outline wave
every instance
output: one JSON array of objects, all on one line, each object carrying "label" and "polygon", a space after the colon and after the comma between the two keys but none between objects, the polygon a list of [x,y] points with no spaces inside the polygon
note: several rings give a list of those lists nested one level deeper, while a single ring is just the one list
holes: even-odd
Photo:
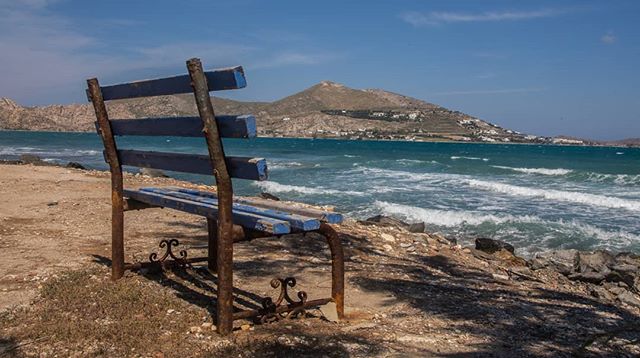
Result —
[{"label": "wave", "polygon": [[586,174],[586,180],[594,182],[614,183],[620,185],[640,185],[640,174],[607,174],[591,172]]},{"label": "wave", "polygon": [[[376,201],[374,204],[376,209],[387,215],[395,216],[408,221],[415,221],[442,227],[458,227],[462,225],[469,225],[478,226],[484,224],[492,224],[496,225],[507,224],[511,226],[515,224],[532,224],[545,229],[551,228],[554,234],[560,233],[575,237],[577,233],[584,237],[594,238],[608,245],[615,243],[619,245],[627,245],[631,243],[640,241],[640,236],[622,230],[616,231],[610,231],[575,220],[546,220],[536,216],[526,215],[517,216],[508,214],[496,215],[467,211],[463,211],[428,209],[407,205],[392,203],[384,201]],[[536,242],[528,242],[532,245],[536,245]]]},{"label": "wave", "polygon": [[540,197],[545,199],[583,204],[594,206],[613,208],[621,208],[634,211],[640,211],[640,201],[635,201],[614,197],[578,192],[549,189],[541,189],[525,187],[501,183],[470,179],[467,183],[472,187],[514,196],[533,197]]},{"label": "wave", "polygon": [[459,226],[463,224],[478,225],[487,222],[498,224],[512,221],[516,221],[534,223],[541,223],[542,220],[533,216],[528,216],[516,217],[511,215],[499,216],[491,214],[476,213],[467,211],[458,211],[446,210],[428,209],[407,205],[392,203],[384,201],[375,201],[374,206],[385,214],[390,215],[397,216],[410,221],[419,221],[438,226],[451,227]]},{"label": "wave", "polygon": [[500,169],[509,170],[529,174],[537,174],[555,176],[559,176],[566,175],[573,172],[573,170],[561,168],[554,169],[542,168],[523,168],[503,166],[493,165],[492,167]]},{"label": "wave", "polygon": [[472,160],[476,160],[489,161],[489,159],[487,158],[472,157],[462,156],[451,156],[450,159],[454,160],[463,159]]},{"label": "wave", "polygon": [[397,159],[396,162],[404,165],[419,164],[423,163],[436,164],[442,164],[435,160],[426,161],[424,160],[406,159]]},{"label": "wave", "polygon": [[300,167],[304,164],[297,162],[269,162],[268,165],[269,170],[276,170],[295,167]]},{"label": "wave", "polygon": [[347,158],[352,158],[361,157],[358,155],[354,155],[344,154],[343,156]]},{"label": "wave", "polygon": [[354,191],[344,190],[346,191],[341,190],[319,187],[310,187],[291,185],[283,184],[272,181],[265,181],[263,182],[254,182],[253,184],[268,192],[275,193],[288,193],[292,192],[311,195],[340,195],[363,196],[365,195],[365,193]]},{"label": "wave", "polygon": [[101,154],[101,151],[97,150],[81,150],[71,149],[51,150],[47,150],[42,148],[28,147],[0,147],[0,155],[13,155],[17,156],[25,154],[30,154],[42,156],[52,156],[69,157],[88,156],[92,156]]}]

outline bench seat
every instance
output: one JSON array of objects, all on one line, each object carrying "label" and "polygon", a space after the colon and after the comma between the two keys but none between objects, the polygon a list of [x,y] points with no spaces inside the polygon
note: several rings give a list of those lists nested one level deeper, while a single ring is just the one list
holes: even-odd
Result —
[{"label": "bench seat", "polygon": [[[321,222],[332,223],[341,223],[342,215],[315,209],[286,206],[276,201],[255,199],[238,197],[234,199],[232,214],[234,224],[239,225],[244,228],[278,235],[300,232],[314,231],[319,229]],[[124,189],[124,196],[151,205],[170,208],[210,218],[217,218],[218,212],[218,205],[215,193],[175,187],[146,187],[135,190]]]}]

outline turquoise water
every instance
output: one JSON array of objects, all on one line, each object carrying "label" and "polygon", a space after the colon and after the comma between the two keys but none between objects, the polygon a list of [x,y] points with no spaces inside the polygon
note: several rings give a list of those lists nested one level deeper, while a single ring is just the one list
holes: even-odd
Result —
[{"label": "turquoise water", "polygon": [[[233,155],[265,157],[269,163],[270,181],[257,183],[238,180],[234,183],[237,194],[248,195],[266,191],[286,199],[318,204],[334,205],[340,211],[355,218],[363,218],[377,214],[393,215],[409,221],[424,221],[430,231],[457,237],[465,244],[480,236],[502,239],[515,245],[520,254],[525,255],[554,248],[575,248],[584,250],[599,248],[640,252],[640,149],[605,147],[592,147],[356,141],[260,138],[256,140],[226,140],[226,153]],[[95,134],[32,132],[0,132],[0,158],[13,159],[22,154],[36,154],[50,161],[76,161],[93,168],[107,169],[101,154],[103,145]],[[192,153],[206,153],[202,139],[128,137],[119,140],[119,147]],[[211,178],[174,174],[183,179],[211,183]]]}]

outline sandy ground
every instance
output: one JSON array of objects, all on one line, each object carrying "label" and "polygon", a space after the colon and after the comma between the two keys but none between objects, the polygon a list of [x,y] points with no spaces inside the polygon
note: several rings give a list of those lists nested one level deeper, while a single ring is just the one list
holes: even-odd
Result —
[{"label": "sandy ground", "polygon": [[[230,338],[221,338],[216,333],[187,332],[190,355],[217,356],[221,345],[239,349],[239,355],[293,356],[306,353],[319,356],[552,356],[595,355],[633,356],[640,354],[639,333],[629,326],[640,322],[640,313],[637,308],[603,302],[594,297],[588,284],[573,282],[552,271],[529,271],[524,260],[510,256],[493,256],[451,244],[438,235],[410,233],[396,228],[364,226],[348,219],[339,229],[346,251],[346,301],[348,320],[336,323],[325,321],[317,311],[314,317],[254,326],[248,322],[236,322],[237,330]],[[0,165],[0,324],[0,354],[14,355],[173,356],[168,347],[163,352],[142,343],[126,354],[119,350],[118,342],[71,342],[69,336],[37,337],[38,320],[51,306],[51,286],[58,287],[65,273],[91,270],[91,279],[103,285],[113,285],[108,279],[110,244],[110,181],[107,173],[25,165]],[[299,279],[297,288],[307,291],[310,299],[327,296],[330,290],[330,270],[328,249],[320,236],[312,235],[261,239],[235,245],[235,286],[238,290],[239,305],[251,306],[253,300],[272,293],[269,283],[272,277],[294,276]],[[206,238],[205,219],[167,209],[148,209],[125,213],[125,241],[127,262],[144,261],[163,238],[177,238],[192,256],[201,256]],[[128,274],[123,281],[159,290],[200,319],[210,317],[213,307],[215,280],[198,267],[181,273],[164,273],[159,276]],[[124,186],[167,185],[190,185],[172,180],[128,175]],[[73,295],[83,295],[85,291],[72,289]],[[261,345],[252,341],[252,337],[262,337]],[[603,335],[610,339],[599,343]]]}]

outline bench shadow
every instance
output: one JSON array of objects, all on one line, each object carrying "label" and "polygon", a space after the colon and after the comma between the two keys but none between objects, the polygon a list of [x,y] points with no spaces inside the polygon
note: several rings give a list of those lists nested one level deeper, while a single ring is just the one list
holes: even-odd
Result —
[{"label": "bench shadow", "polygon": [[[464,333],[467,337],[474,337],[473,343],[466,343],[465,351],[442,353],[432,346],[411,347],[415,352],[433,356],[455,357],[488,356],[597,356],[585,344],[598,334],[617,330],[629,322],[640,322],[640,316],[625,308],[609,305],[582,294],[533,283],[526,284],[496,279],[490,272],[460,264],[446,255],[420,255],[408,254],[401,258],[383,253],[366,237],[341,234],[345,255],[347,287],[346,295],[349,296],[349,285],[358,287],[360,291],[393,295],[395,302],[386,303],[394,319],[420,320],[425,321],[432,317],[448,322],[447,330]],[[233,245],[237,254],[233,271],[240,277],[277,275],[285,268],[288,277],[321,270],[330,279],[330,263],[328,246],[322,236],[311,233],[306,235],[291,235],[280,238],[263,238]],[[174,271],[171,278],[164,273],[147,274],[149,278],[176,290],[181,298],[206,309],[215,317],[216,277],[206,270]],[[261,296],[235,288],[236,303],[244,308],[259,308]],[[605,346],[607,354],[618,356],[634,356],[638,346]],[[190,243],[206,243],[206,235],[193,238]],[[109,258],[97,257],[97,263],[110,264]],[[640,328],[630,334],[640,340]],[[401,351],[406,344],[395,343]],[[375,339],[371,338],[369,344],[376,345]],[[406,306],[406,310],[396,308]]]}]

